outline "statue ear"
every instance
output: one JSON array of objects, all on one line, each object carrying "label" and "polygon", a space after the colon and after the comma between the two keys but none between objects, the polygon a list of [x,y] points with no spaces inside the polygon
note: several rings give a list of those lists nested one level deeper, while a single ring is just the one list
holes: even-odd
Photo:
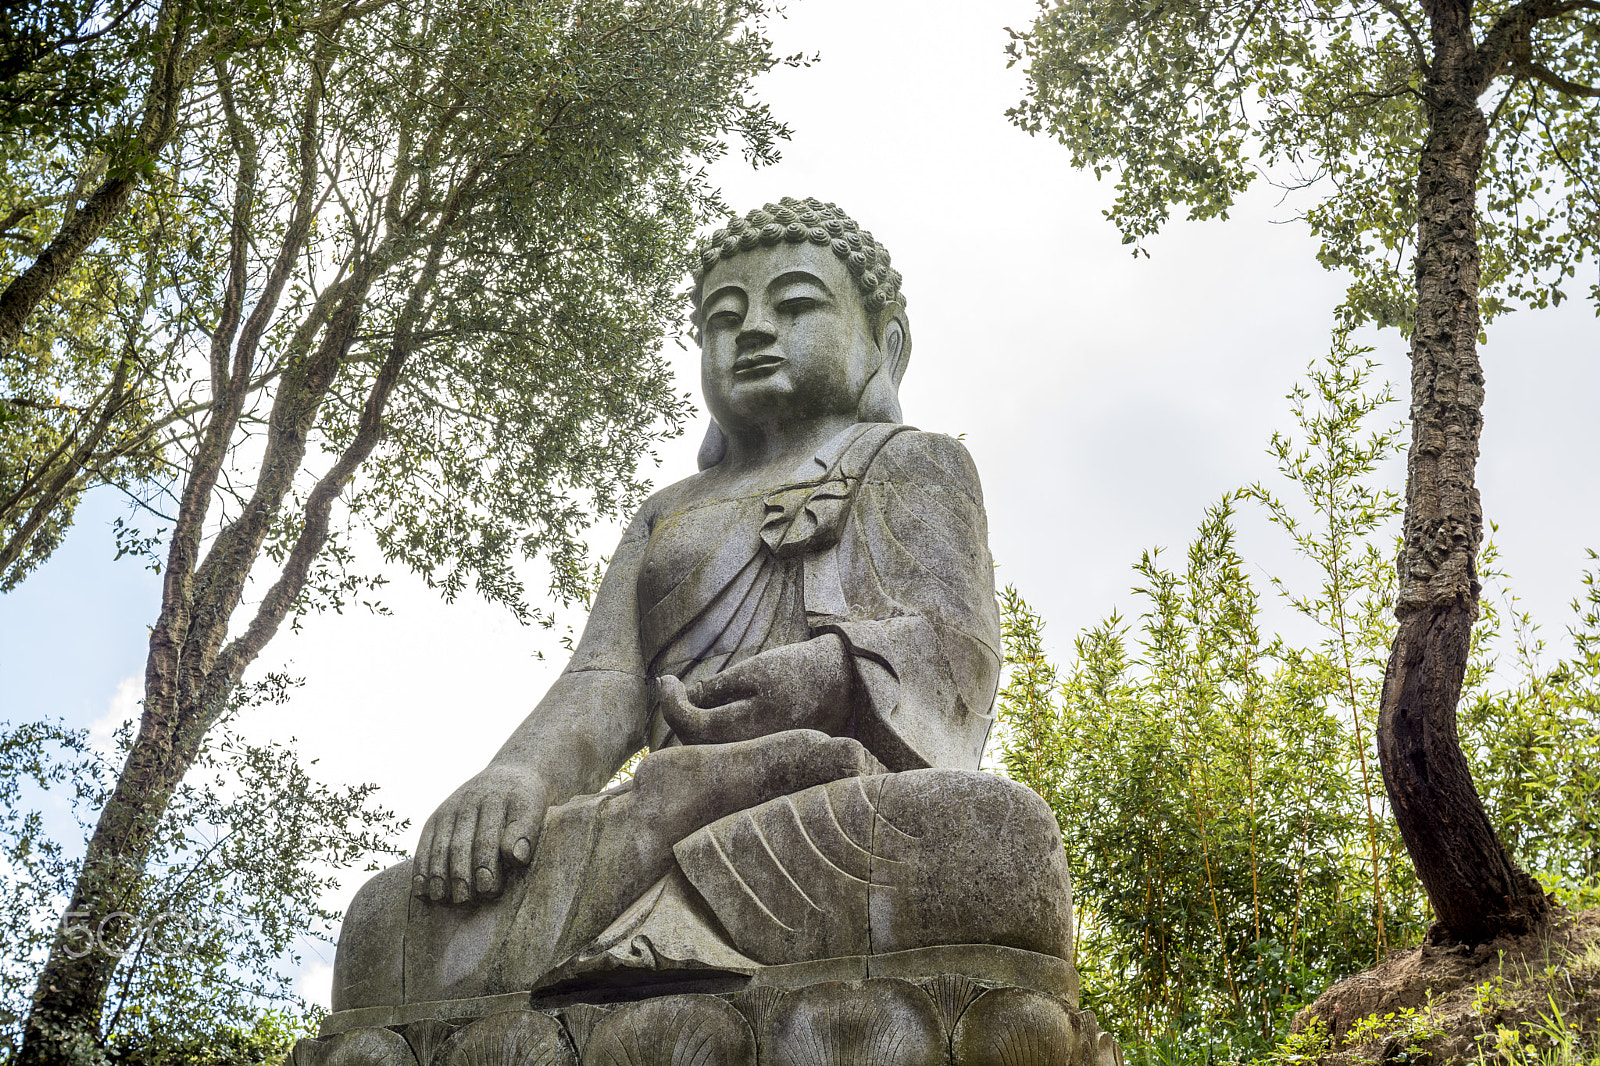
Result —
[{"label": "statue ear", "polygon": [[903,376],[909,352],[909,335],[903,311],[892,317],[884,327],[882,340],[880,347],[884,353],[885,364],[889,369],[897,389]]},{"label": "statue ear", "polygon": [[877,344],[883,357],[877,370],[866,384],[858,404],[857,418],[862,422],[902,422],[902,414],[898,398],[898,390],[909,354],[909,334],[903,311],[895,314],[883,327]]},{"label": "statue ear", "polygon": [[717,423],[713,418],[697,454],[698,469],[704,470],[714,466],[722,461],[727,452],[727,439]]}]

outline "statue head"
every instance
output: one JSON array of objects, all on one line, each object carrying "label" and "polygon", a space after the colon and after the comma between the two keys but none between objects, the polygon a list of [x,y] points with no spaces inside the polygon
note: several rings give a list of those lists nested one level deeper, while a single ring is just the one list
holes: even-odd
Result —
[{"label": "statue head", "polygon": [[[786,198],[731,221],[702,244],[694,274],[692,322],[701,345],[706,398],[715,418],[699,453],[702,470],[722,460],[727,443],[716,417],[733,417],[729,397],[716,389],[712,374],[737,351],[754,364],[760,363],[758,349],[819,303],[830,313],[795,322],[796,343],[827,348],[793,370],[812,373],[812,380],[795,382],[792,374],[771,372],[775,388],[786,387],[800,395],[774,395],[773,402],[793,402],[797,418],[803,416],[808,404],[850,405],[858,422],[898,422],[902,418],[897,393],[909,357],[910,339],[900,273],[892,268],[887,251],[833,204]],[[770,367],[754,365],[735,375],[757,403]]]}]

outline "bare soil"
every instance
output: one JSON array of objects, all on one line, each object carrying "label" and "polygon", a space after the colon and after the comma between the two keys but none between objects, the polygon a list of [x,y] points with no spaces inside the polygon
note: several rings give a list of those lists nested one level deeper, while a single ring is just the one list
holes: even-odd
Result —
[{"label": "bare soil", "polygon": [[[1477,947],[1425,945],[1395,953],[1372,969],[1334,984],[1294,1019],[1292,1031],[1303,1034],[1318,1019],[1325,1026],[1329,1043],[1314,1059],[1321,1066],[1352,1066],[1379,1063],[1520,1063],[1550,1059],[1530,1051],[1552,1045],[1552,1032],[1565,1032],[1575,1051],[1593,1049],[1600,1036],[1600,912],[1600,908],[1574,914],[1558,911],[1541,930],[1515,938],[1503,938]],[[1579,1056],[1561,1055],[1560,1061],[1589,1062],[1592,1050]]]}]

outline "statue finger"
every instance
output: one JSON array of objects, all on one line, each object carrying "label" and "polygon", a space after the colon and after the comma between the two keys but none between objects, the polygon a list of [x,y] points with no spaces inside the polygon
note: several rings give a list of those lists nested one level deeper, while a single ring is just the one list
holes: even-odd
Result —
[{"label": "statue finger", "polygon": [[679,739],[687,743],[701,743],[708,742],[705,736],[709,717],[708,712],[692,706],[674,707],[663,705],[661,709],[665,721]]},{"label": "statue finger", "polygon": [[496,794],[485,800],[480,808],[472,846],[473,885],[479,897],[494,898],[501,893],[500,862],[500,841],[505,828],[507,804],[504,796]]},{"label": "statue finger", "polygon": [[690,702],[686,689],[681,680],[671,675],[665,675],[657,680],[657,707],[667,724],[680,738],[692,740],[698,738],[699,730],[704,723],[705,712]]},{"label": "statue finger", "polygon": [[459,811],[453,828],[449,852],[449,873],[451,901],[457,904],[467,903],[473,899],[473,851],[479,812],[479,804],[467,804]]},{"label": "statue finger", "polygon": [[756,697],[760,694],[761,686],[753,668],[745,669],[737,666],[731,670],[716,674],[697,683],[686,692],[687,701],[692,705],[703,708],[718,707],[737,701]]},{"label": "statue finger", "polygon": [[656,678],[654,682],[654,700],[662,709],[690,706],[687,690],[682,680],[670,673]]},{"label": "statue finger", "polygon": [[418,845],[413,857],[413,893],[419,897],[427,897],[429,881],[429,862],[436,830],[437,815],[428,817],[420,836]]},{"label": "statue finger", "polygon": [[542,803],[535,803],[526,798],[512,797],[507,803],[507,820],[500,838],[500,849],[502,856],[518,865],[527,865],[532,859],[539,836],[545,811]]},{"label": "statue finger", "polygon": [[434,816],[437,824],[427,860],[427,872],[428,876],[427,895],[430,900],[437,902],[447,898],[448,868],[450,844],[457,818],[456,809],[438,813]]}]

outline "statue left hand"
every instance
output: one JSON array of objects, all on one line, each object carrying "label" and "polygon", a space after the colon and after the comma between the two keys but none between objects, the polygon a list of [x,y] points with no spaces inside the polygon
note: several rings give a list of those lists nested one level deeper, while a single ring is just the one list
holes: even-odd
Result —
[{"label": "statue left hand", "polygon": [[842,639],[831,633],[810,640],[769,649],[687,689],[678,678],[667,675],[657,680],[659,706],[667,723],[685,744],[724,743],[745,740],[791,729],[811,729],[839,736],[848,724],[853,709],[851,698],[852,672]]}]

